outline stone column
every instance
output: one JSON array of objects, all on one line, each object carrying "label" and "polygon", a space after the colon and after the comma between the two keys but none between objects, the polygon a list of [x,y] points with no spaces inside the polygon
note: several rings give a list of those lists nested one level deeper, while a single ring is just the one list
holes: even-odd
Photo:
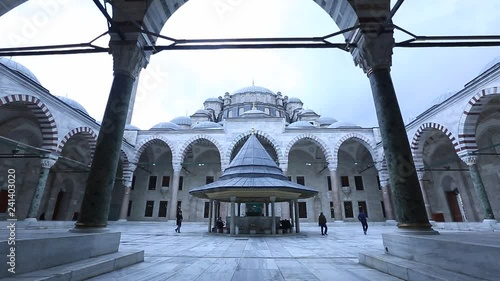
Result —
[{"label": "stone column", "polygon": [[381,188],[382,196],[384,204],[385,211],[386,217],[386,221],[390,222],[394,222],[394,214],[391,197],[390,196],[390,191],[389,178],[386,172],[379,171],[379,177]]},{"label": "stone column", "polygon": [[208,232],[211,233],[212,226],[213,210],[213,204],[214,200],[210,199],[212,200],[209,200],[209,213],[208,228]]},{"label": "stone column", "polygon": [[332,187],[332,194],[334,209],[335,220],[341,222],[343,221],[342,212],[340,189],[340,187],[337,170],[329,167],[331,181]]},{"label": "stone column", "polygon": [[132,186],[132,180],[134,171],[136,167],[135,165],[131,164],[130,164],[133,169],[131,169],[130,177],[124,180],[123,185],[124,183],[124,196],[122,200],[122,202],[119,219],[118,221],[127,221],[127,216],[129,205],[131,188]]},{"label": "stone column", "polygon": [[238,208],[238,212],[236,213],[238,213],[238,217],[242,216],[241,215],[241,203],[238,203],[237,208]]},{"label": "stone column", "polygon": [[174,220],[176,219],[177,209],[178,191],[179,187],[180,175],[182,167],[180,163],[173,163],[173,167],[174,173],[172,183],[172,188],[170,204],[169,217],[170,219]]},{"label": "stone column", "polygon": [[299,218],[299,206],[298,199],[294,199],[295,219],[295,225],[296,233],[300,233]]},{"label": "stone column", "polygon": [[393,30],[386,27],[380,26],[382,33],[369,33],[364,29],[352,54],[356,63],[360,65],[367,74],[371,85],[374,102],[388,168],[398,225],[399,229],[412,230],[422,233],[438,233],[433,230],[428,220],[423,199],[418,180],[404,124],[390,73],[390,68],[392,61],[392,49],[394,45]]},{"label": "stone column", "polygon": [[[290,213],[290,208],[286,206],[288,204],[286,203],[281,203],[281,215],[282,219],[289,218],[291,219],[292,215],[291,211]],[[279,166],[282,170],[284,175],[286,176],[287,174],[287,170],[288,166],[286,162],[282,162]]]},{"label": "stone column", "polygon": [[107,226],[107,219],[109,211],[112,192],[119,160],[125,125],[134,83],[141,69],[147,65],[147,59],[148,55],[144,52],[140,43],[136,41],[110,41],[110,51],[113,57],[114,78],[100,129],[94,156],[88,177],[86,188],[79,217],[74,230],[92,231],[93,230],[98,231]]},{"label": "stone column", "polygon": [[212,204],[213,214],[213,224],[215,228],[217,226],[218,212],[218,201],[214,200],[213,200]]},{"label": "stone column", "polygon": [[482,207],[484,215],[484,220],[495,220],[491,205],[483,183],[477,165],[477,156],[468,155],[461,158],[466,163],[469,168],[471,178],[473,185]]},{"label": "stone column", "polygon": [[424,172],[419,171],[417,174],[424,202],[426,212],[427,216],[430,221],[432,220],[432,213],[428,198],[426,192],[424,184],[424,179],[423,181],[424,176]]},{"label": "stone column", "polygon": [[272,234],[276,234],[276,224],[275,203],[276,197],[270,197],[271,203],[271,212],[272,220],[271,232]]},{"label": "stone column", "polygon": [[236,196],[235,198],[234,196],[230,198],[231,202],[231,210],[230,227],[230,234],[234,235],[235,233],[235,204]]},{"label": "stone column", "polygon": [[50,169],[56,162],[57,159],[52,156],[47,157],[41,160],[41,167],[37,186],[33,195],[29,209],[26,218],[27,221],[37,221],[37,218],[42,198],[43,197],[47,181]]},{"label": "stone column", "polygon": [[295,221],[293,208],[294,206],[294,201],[292,200],[289,201],[289,205],[290,221],[293,228],[295,226],[294,221]]}]

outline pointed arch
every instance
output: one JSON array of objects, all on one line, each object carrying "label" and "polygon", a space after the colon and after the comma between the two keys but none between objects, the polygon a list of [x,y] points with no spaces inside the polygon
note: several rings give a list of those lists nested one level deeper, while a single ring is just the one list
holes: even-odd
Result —
[{"label": "pointed arch", "polygon": [[155,136],[151,136],[147,138],[140,142],[135,153],[134,159],[133,163],[138,163],[141,156],[141,155],[144,151],[150,144],[157,143],[162,143],[169,147],[172,153],[172,161],[177,158],[174,156],[176,155],[175,150],[175,146],[173,142],[169,140],[162,136],[156,135]]},{"label": "pointed arch", "polygon": [[224,151],[222,145],[216,140],[212,137],[207,135],[196,135],[184,143],[179,150],[178,161],[179,163],[183,163],[184,159],[187,149],[191,144],[197,140],[204,139],[209,141],[217,148],[221,160],[224,159]]},{"label": "pointed arch", "polygon": [[423,148],[424,142],[421,141],[423,136],[425,132],[433,130],[437,130],[443,132],[448,138],[454,146],[456,152],[460,151],[459,150],[459,143],[455,137],[452,132],[442,125],[437,123],[432,122],[428,122],[421,125],[417,130],[412,140],[411,149],[414,161],[416,167],[423,167]]},{"label": "pointed arch", "polygon": [[355,133],[350,133],[348,134],[343,136],[337,143],[334,149],[333,153],[333,157],[334,161],[333,161],[335,169],[337,168],[338,164],[338,155],[341,145],[346,141],[350,139],[353,139],[361,143],[368,151],[372,157],[373,161],[376,161],[377,157],[376,149],[375,144],[366,137],[362,135]]},{"label": "pointed arch", "polygon": [[496,95],[500,94],[500,86],[496,86],[483,89],[474,95],[469,101],[465,107],[459,122],[458,135],[458,150],[459,156],[465,155],[477,150],[476,131],[477,123],[480,115],[483,110],[485,105]]},{"label": "pointed arch", "polygon": [[26,105],[28,109],[32,112],[40,125],[40,129],[42,133],[42,148],[54,152],[57,150],[58,136],[57,124],[52,114],[45,104],[41,100],[34,96],[17,94],[15,95],[11,95],[5,96],[0,98],[0,106],[5,105],[11,103],[21,103]]},{"label": "pointed arch", "polygon": [[[259,136],[269,142],[275,151],[278,158],[278,160],[280,163],[283,157],[282,156],[281,148],[278,142],[269,135],[266,133],[260,130],[255,130],[253,133],[257,136]],[[229,146],[225,155],[227,163],[229,163],[231,159],[230,158],[232,154],[233,151],[240,142],[244,139],[251,135],[253,131],[248,131],[246,132],[241,134],[234,139]],[[222,157],[221,160],[222,162]]]},{"label": "pointed arch", "polygon": [[79,127],[71,130],[63,137],[61,141],[57,147],[56,152],[60,154],[62,151],[68,140],[72,137],[78,134],[82,135],[87,141],[89,145],[90,149],[90,159],[92,159],[94,155],[95,151],[96,144],[97,138],[97,134],[91,128],[87,127]]},{"label": "pointed arch", "polygon": [[330,149],[326,142],[324,141],[320,138],[312,134],[307,133],[296,136],[292,139],[287,145],[285,152],[284,158],[287,163],[288,161],[289,154],[291,149],[295,143],[301,140],[306,139],[313,141],[322,151],[325,156],[325,160],[330,164],[333,160],[332,154]]}]

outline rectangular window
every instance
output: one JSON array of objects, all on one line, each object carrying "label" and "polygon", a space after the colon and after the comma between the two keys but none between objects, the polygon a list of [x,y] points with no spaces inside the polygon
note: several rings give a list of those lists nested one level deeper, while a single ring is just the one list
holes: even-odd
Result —
[{"label": "rectangular window", "polygon": [[331,191],[332,189],[332,184],[331,177],[329,176],[327,176],[327,180],[328,190]]},{"label": "rectangular window", "polygon": [[383,201],[381,201],[382,213],[384,218],[386,218],[386,216],[385,205]]},{"label": "rectangular window", "polygon": [[182,190],[183,188],[183,176],[180,176],[179,179],[179,186],[178,190]]},{"label": "rectangular window", "polygon": [[131,213],[132,205],[133,201],[129,201],[127,213],[127,217],[129,217]]},{"label": "rectangular window", "polygon": [[358,209],[359,211],[363,210],[368,218],[368,215],[367,206],[365,201],[359,201],[358,204]]},{"label": "rectangular window", "polygon": [[209,216],[210,204],[209,202],[205,202],[204,205],[204,218],[208,218]]},{"label": "rectangular window", "polygon": [[145,213],[145,217],[152,217],[154,204],[154,201],[146,201]]},{"label": "rectangular window", "polygon": [[168,201],[160,201],[160,203],[158,213],[158,217],[166,217],[167,213]]},{"label": "rectangular window", "polygon": [[342,187],[347,186],[349,186],[349,177],[347,176],[341,176],[341,185]]},{"label": "rectangular window", "polygon": [[377,178],[378,189],[381,190],[380,178],[378,175]]},{"label": "rectangular window", "polygon": [[150,176],[149,181],[148,190],[156,190],[156,188],[157,176]]},{"label": "rectangular window", "polygon": [[212,176],[206,176],[206,184],[209,184],[214,182],[214,177]]},{"label": "rectangular window", "polygon": [[363,181],[362,176],[356,176],[354,177],[355,181],[356,190],[364,190]]},{"label": "rectangular window", "polygon": [[287,176],[288,180],[291,181],[292,181],[292,177],[291,176]]},{"label": "rectangular window", "polygon": [[135,186],[136,176],[133,176],[131,186],[131,190],[134,190]]},{"label": "rectangular window", "polygon": [[335,217],[334,208],[333,202],[330,202],[330,208],[331,214],[331,218],[334,218]]},{"label": "rectangular window", "polygon": [[307,218],[307,207],[306,202],[298,202],[299,208],[299,218]]},{"label": "rectangular window", "polygon": [[303,176],[298,176],[296,177],[297,181],[297,184],[304,185],[305,185],[305,177]]},{"label": "rectangular window", "polygon": [[353,215],[352,202],[350,201],[344,201],[344,209],[346,218],[351,218],[355,217]]},{"label": "rectangular window", "polygon": [[165,187],[169,187],[170,185],[170,176],[163,176],[162,181],[162,186]]}]

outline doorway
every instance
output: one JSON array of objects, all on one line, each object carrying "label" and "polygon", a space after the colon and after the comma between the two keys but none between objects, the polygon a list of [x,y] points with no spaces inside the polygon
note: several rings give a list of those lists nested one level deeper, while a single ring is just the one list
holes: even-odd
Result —
[{"label": "doorway", "polygon": [[458,201],[457,194],[455,191],[446,191],[446,196],[452,219],[453,222],[462,222],[463,220]]}]

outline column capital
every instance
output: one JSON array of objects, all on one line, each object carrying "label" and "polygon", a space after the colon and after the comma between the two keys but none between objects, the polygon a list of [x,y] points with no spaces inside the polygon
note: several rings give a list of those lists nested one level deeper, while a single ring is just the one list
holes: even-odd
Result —
[{"label": "column capital", "polygon": [[353,57],[355,64],[360,66],[369,76],[374,69],[389,69],[392,65],[392,59],[393,49],[395,42],[392,29],[386,29],[385,31],[377,35],[370,33],[363,33],[357,43],[356,41],[357,47],[352,52]]},{"label": "column capital", "polygon": [[230,200],[233,204],[236,200],[236,197],[235,196],[231,196],[230,199]]},{"label": "column capital", "polygon": [[119,41],[111,41],[109,46],[110,48],[110,52],[113,57],[113,67],[114,73],[121,73],[127,75],[131,77],[135,80],[138,76],[142,68],[146,67],[149,61],[149,54],[144,51],[141,44],[136,41],[127,41],[123,42]]},{"label": "column capital", "polygon": [[466,156],[462,156],[461,159],[467,166],[471,166],[476,164],[477,162],[477,156],[471,155],[464,155]]},{"label": "column capital", "polygon": [[46,158],[42,158],[41,161],[41,167],[45,169],[49,169],[57,162],[57,158],[48,157]]},{"label": "column capital", "polygon": [[180,172],[182,169],[182,164],[180,163],[174,163],[176,162],[172,163],[172,165],[174,173],[180,173]]},{"label": "column capital", "polygon": [[417,174],[418,180],[423,180],[425,173],[424,171],[417,171]]},{"label": "column capital", "polygon": [[271,202],[275,202],[276,201],[276,197],[270,197],[270,200]]},{"label": "column capital", "polygon": [[336,172],[337,170],[337,166],[336,166],[332,164],[328,164],[328,170],[331,172]]}]

